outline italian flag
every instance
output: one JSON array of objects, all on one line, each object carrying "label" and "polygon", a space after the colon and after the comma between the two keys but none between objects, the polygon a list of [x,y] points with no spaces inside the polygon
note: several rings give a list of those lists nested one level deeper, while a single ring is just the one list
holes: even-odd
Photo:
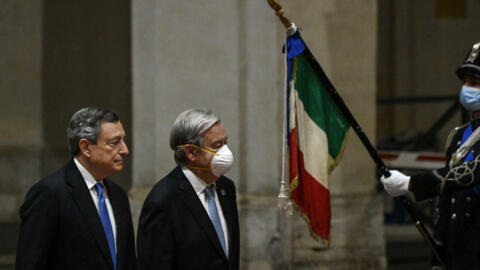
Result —
[{"label": "italian flag", "polygon": [[289,144],[289,174],[291,199],[306,221],[309,226],[312,237],[316,240],[325,239],[329,244],[330,238],[330,222],[331,212],[328,179],[329,174],[340,160],[344,147],[348,130],[350,126],[328,92],[325,80],[319,77],[308,58],[311,54],[306,54],[306,47],[298,32],[287,38],[287,53],[288,81],[287,96]]}]

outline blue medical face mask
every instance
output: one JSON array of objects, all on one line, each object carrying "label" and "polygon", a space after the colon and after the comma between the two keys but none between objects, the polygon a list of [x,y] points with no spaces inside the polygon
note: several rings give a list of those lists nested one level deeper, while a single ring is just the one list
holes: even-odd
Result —
[{"label": "blue medical face mask", "polygon": [[480,111],[480,89],[472,87],[469,87],[464,85],[461,90],[460,95],[460,102],[466,110],[471,111]]}]

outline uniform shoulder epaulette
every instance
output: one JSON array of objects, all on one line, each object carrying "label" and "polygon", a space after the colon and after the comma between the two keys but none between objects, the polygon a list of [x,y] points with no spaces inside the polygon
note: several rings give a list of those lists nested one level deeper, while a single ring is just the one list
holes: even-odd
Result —
[{"label": "uniform shoulder epaulette", "polygon": [[450,145],[454,137],[458,131],[468,126],[469,122],[465,123],[452,129],[449,134],[446,141],[445,150],[446,151]]}]

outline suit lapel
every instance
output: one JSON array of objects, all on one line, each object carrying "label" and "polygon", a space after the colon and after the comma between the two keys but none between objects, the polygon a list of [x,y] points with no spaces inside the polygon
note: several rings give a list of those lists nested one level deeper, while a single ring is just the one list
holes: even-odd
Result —
[{"label": "suit lapel", "polygon": [[84,180],[75,164],[73,160],[67,165],[66,179],[67,183],[72,187],[72,196],[87,224],[88,228],[99,247],[104,257],[113,270],[113,264],[109,250],[107,241],[99,215],[91,196],[90,192],[87,187]]},{"label": "suit lapel", "polygon": [[232,211],[231,203],[229,199],[231,195],[227,193],[227,190],[225,186],[224,187],[224,183],[220,178],[216,183],[217,189],[216,187],[217,194],[227,226],[228,232],[229,238],[228,236],[229,242],[229,254],[232,249],[232,245],[233,235],[235,229],[234,222],[234,214]]},{"label": "suit lapel", "polygon": [[212,244],[220,255],[226,259],[226,255],[221,245],[220,241],[213,225],[208,215],[193,188],[188,180],[181,170],[178,166],[175,172],[175,176],[178,180],[180,182],[179,187],[182,193],[182,199],[184,203],[196,220],[201,228],[202,228],[207,235]]}]

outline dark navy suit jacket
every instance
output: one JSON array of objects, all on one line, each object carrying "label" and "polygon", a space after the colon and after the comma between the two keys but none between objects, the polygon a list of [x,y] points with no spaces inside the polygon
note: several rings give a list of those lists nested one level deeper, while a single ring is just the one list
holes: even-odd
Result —
[{"label": "dark navy suit jacket", "polygon": [[[15,270],[44,270],[64,269],[113,270],[113,264],[105,235],[99,215],[83,177],[72,159],[65,167],[39,181],[29,191],[23,204],[20,209],[21,225]],[[104,183],[107,188],[115,219],[117,231],[117,270],[125,270],[136,269],[135,245],[133,228],[129,203],[126,192],[118,185],[105,178]]]},{"label": "dark navy suit jacket", "polygon": [[223,250],[213,225],[205,209],[189,181],[183,173],[180,167],[177,167],[155,185],[145,200],[140,217],[137,239],[137,246],[139,269],[145,270],[149,269],[176,270],[239,270],[239,225],[234,182],[222,175],[216,182],[217,192],[228,229],[229,252],[228,259]]}]

